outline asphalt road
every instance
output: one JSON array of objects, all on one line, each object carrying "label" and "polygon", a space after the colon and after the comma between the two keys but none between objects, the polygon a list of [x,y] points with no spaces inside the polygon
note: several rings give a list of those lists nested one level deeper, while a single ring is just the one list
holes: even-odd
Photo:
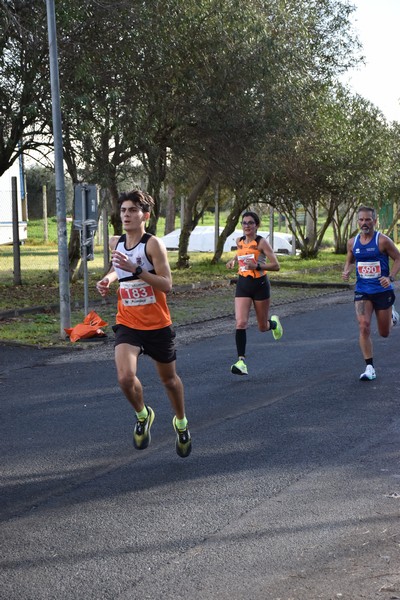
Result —
[{"label": "asphalt road", "polygon": [[149,358],[141,358],[139,375],[144,385],[146,399],[156,412],[150,448],[138,453],[131,445],[133,416],[116,383],[112,343],[85,346],[83,351],[42,350],[0,345],[1,439],[1,600],[267,600],[400,599],[400,389],[399,366],[400,326],[385,340],[378,338],[374,324],[376,381],[359,382],[363,368],[350,293],[316,308],[306,302],[275,310],[283,316],[284,336],[279,342],[251,327],[248,334],[248,378],[231,375],[229,368],[235,357],[233,323],[213,324],[204,338],[200,328],[178,331],[178,369],[185,385],[194,452],[185,460],[175,454],[171,409]]}]

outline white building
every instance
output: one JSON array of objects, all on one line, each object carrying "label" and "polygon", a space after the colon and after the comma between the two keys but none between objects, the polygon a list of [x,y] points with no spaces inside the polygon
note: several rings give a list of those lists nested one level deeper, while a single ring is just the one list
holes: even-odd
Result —
[{"label": "white building", "polygon": [[[215,252],[215,230],[214,226],[196,226],[190,236],[188,250],[202,252]],[[292,254],[292,235],[279,232],[274,232],[273,241],[273,250],[277,253],[288,254]],[[181,230],[177,229],[172,232],[162,237],[161,238],[167,249],[172,250],[178,249]],[[237,230],[228,237],[224,245],[223,252],[229,252],[236,247],[236,239],[244,234],[242,230]],[[265,231],[258,231],[258,234],[269,240],[269,232]],[[220,233],[224,229],[220,226]]]},{"label": "white building", "polygon": [[27,239],[27,217],[26,198],[24,181],[22,165],[22,161],[16,160],[7,172],[0,177],[0,244],[13,244],[13,219],[12,196],[12,177],[16,177],[17,189],[17,207],[18,205],[19,237],[20,241]]}]

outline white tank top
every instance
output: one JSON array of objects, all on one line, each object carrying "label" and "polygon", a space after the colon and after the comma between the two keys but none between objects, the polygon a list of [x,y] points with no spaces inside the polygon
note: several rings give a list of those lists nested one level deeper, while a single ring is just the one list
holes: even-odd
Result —
[{"label": "white tank top", "polygon": [[[130,249],[126,248],[126,234],[123,234],[118,241],[115,249],[128,256],[129,260],[148,271],[154,273],[154,267],[147,256],[146,249],[147,242],[150,238],[152,234],[145,233],[137,245]],[[115,267],[114,268],[119,281],[125,281],[139,278],[131,272]]]}]

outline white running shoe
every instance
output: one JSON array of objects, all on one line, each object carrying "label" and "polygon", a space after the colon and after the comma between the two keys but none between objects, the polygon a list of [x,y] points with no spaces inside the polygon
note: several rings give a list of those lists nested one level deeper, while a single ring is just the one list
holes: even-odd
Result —
[{"label": "white running shoe", "polygon": [[376,373],[374,367],[371,365],[367,365],[365,371],[365,372],[360,375],[360,380],[363,381],[370,381],[376,379]]},{"label": "white running shoe", "polygon": [[396,310],[393,304],[392,306],[392,322],[393,326],[395,326],[399,323],[400,319],[399,313]]}]

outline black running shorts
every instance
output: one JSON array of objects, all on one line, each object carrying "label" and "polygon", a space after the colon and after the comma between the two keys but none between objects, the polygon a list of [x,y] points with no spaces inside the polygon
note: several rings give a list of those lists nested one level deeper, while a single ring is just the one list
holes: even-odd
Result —
[{"label": "black running shorts", "polygon": [[393,290],[386,290],[380,293],[372,294],[368,294],[356,291],[354,295],[354,302],[365,300],[371,301],[375,310],[383,310],[389,308],[394,304],[395,300],[395,295]]},{"label": "black running shorts", "polygon": [[239,275],[238,280],[236,286],[236,290],[235,297],[246,297],[250,298],[254,301],[258,301],[265,300],[270,298],[270,284],[268,279],[266,275],[259,278],[254,278],[250,276],[245,277]]},{"label": "black running shorts", "polygon": [[121,324],[117,324],[112,327],[115,334],[115,341],[114,346],[124,343],[139,347],[142,353],[148,355],[157,362],[162,363],[168,363],[173,362],[176,358],[175,340],[176,334],[172,327],[168,326],[164,328],[153,330],[141,330],[133,329]]}]

